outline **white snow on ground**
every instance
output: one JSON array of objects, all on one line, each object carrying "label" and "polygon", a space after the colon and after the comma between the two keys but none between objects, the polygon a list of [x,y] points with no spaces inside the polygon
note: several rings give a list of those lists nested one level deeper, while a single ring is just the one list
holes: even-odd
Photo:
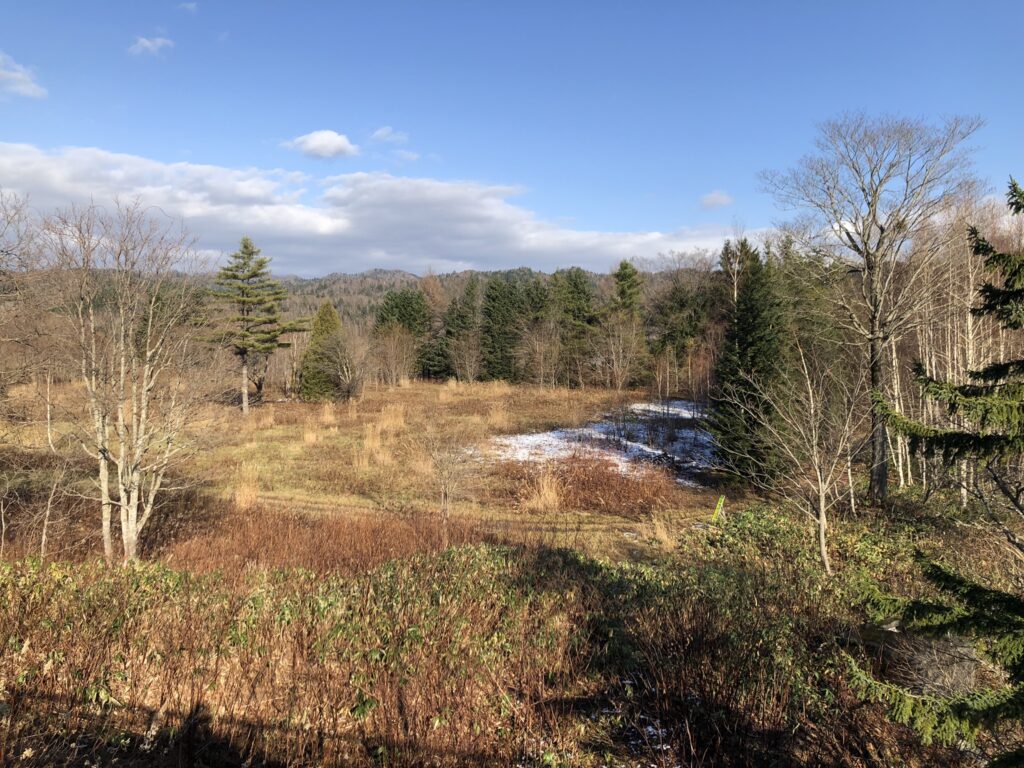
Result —
[{"label": "white snow on ground", "polygon": [[713,439],[700,425],[702,410],[691,401],[671,400],[661,403],[636,403],[604,419],[581,428],[566,428],[537,433],[502,436],[491,441],[491,449],[497,459],[515,461],[543,461],[576,456],[606,460],[622,472],[641,471],[652,463],[669,466],[675,470],[680,483],[694,485],[694,475],[710,467],[713,459]]},{"label": "white snow on ground", "polygon": [[662,402],[645,402],[632,404],[627,408],[630,412],[642,417],[666,417],[692,419],[702,418],[704,413],[700,406],[690,401],[678,400],[667,400]]}]

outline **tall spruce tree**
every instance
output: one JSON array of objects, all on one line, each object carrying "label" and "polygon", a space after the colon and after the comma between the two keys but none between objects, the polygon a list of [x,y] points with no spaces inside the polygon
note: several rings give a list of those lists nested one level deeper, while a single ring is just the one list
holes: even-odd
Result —
[{"label": "tall spruce tree", "polygon": [[446,354],[453,373],[461,380],[472,380],[478,373],[480,350],[480,314],[479,279],[475,273],[468,280],[462,294],[451,301],[444,319],[444,341]]},{"label": "tall spruce tree", "polygon": [[736,304],[731,314],[721,354],[715,370],[716,385],[712,395],[713,412],[711,426],[719,447],[719,458],[725,467],[740,477],[770,471],[771,461],[769,449],[761,438],[761,421],[771,418],[770,407],[758,393],[768,388],[777,374],[783,355],[786,321],[772,266],[762,262],[755,251],[755,257],[746,259],[738,286]]},{"label": "tall spruce tree", "polygon": [[613,274],[615,289],[613,304],[615,310],[629,314],[634,314],[640,312],[643,286],[643,281],[639,272],[633,264],[624,259]]},{"label": "tall spruce tree", "polygon": [[555,273],[552,280],[552,293],[558,312],[562,338],[562,369],[569,382],[581,387],[585,383],[589,363],[593,354],[594,334],[598,324],[598,314],[596,309],[594,292],[584,270],[578,267],[572,267]]},{"label": "tall spruce tree", "polygon": [[[922,697],[858,671],[860,688],[868,697],[888,703],[898,720],[927,728],[926,736],[948,742],[975,736],[982,728],[995,730],[1002,724],[1024,721],[1024,603],[1019,596],[978,584],[938,564],[924,560],[925,575],[947,599],[905,604],[903,614],[904,624],[918,631],[943,637],[951,632],[970,637],[1006,672],[1008,685],[951,698]],[[943,458],[948,465],[965,459],[976,464],[979,482],[976,491],[981,507],[1019,553],[1024,554],[1024,541],[1017,532],[1024,509],[1024,359],[999,360],[972,374],[971,384],[956,384],[931,378],[920,363],[916,372],[925,397],[943,406],[950,419],[945,426],[928,425],[903,417],[876,394],[876,405],[891,426],[909,436],[912,450]],[[999,251],[973,226],[968,233],[974,254],[983,258],[987,269],[999,282],[988,282],[980,289],[975,314],[993,318],[1009,331],[1024,329],[1024,252],[1009,253]],[[1024,215],[1024,190],[1011,178],[1007,200],[1012,215]],[[1024,765],[1024,748],[1018,746],[987,765]]]},{"label": "tall spruce tree", "polygon": [[340,383],[332,373],[333,359],[339,352],[342,329],[341,319],[332,302],[324,301],[313,319],[309,344],[302,357],[300,373],[299,392],[301,399],[308,401],[314,401],[334,398],[339,394]]},{"label": "tall spruce tree", "polygon": [[391,290],[386,293],[376,315],[375,328],[380,329],[393,324],[402,326],[420,340],[426,334],[430,321],[430,310],[423,292],[417,288],[408,288],[400,290]]},{"label": "tall spruce tree", "polygon": [[241,401],[243,414],[248,414],[250,374],[254,364],[270,355],[276,349],[290,345],[280,340],[284,334],[301,330],[305,326],[300,322],[284,322],[281,316],[281,304],[287,296],[287,292],[278,281],[271,278],[269,269],[270,257],[260,256],[261,252],[249,237],[242,237],[239,250],[230,256],[227,264],[219,270],[212,294],[226,304],[234,314],[227,318],[223,327],[213,337],[214,341],[230,348],[239,361],[241,370]]},{"label": "tall spruce tree", "polygon": [[423,291],[417,287],[388,291],[376,315],[375,331],[386,332],[389,328],[398,327],[403,328],[411,334],[416,343],[416,368],[420,376],[426,378],[440,378],[446,376],[449,366],[445,352],[439,340],[440,332],[434,334],[430,307]]},{"label": "tall spruce tree", "polygon": [[485,289],[481,314],[481,345],[484,379],[515,381],[519,377],[516,362],[516,352],[520,337],[520,323],[523,310],[523,298],[519,285],[503,278],[497,277],[490,280]]}]

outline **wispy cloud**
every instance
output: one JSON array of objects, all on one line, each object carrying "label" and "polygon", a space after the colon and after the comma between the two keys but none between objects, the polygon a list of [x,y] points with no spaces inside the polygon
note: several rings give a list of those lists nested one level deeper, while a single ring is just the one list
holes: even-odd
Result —
[{"label": "wispy cloud", "polygon": [[549,270],[574,264],[598,271],[606,271],[623,259],[718,247],[729,234],[728,228],[680,229],[671,232],[578,230],[546,219],[516,202],[520,187],[396,175],[382,172],[341,174],[315,180],[290,171],[254,168],[240,169],[183,162],[170,163],[93,148],[42,149],[31,145],[0,143],[0,175],[6,189],[29,195],[39,210],[76,203],[137,198],[183,220],[204,250],[230,252],[243,232],[251,235],[274,261],[278,272],[319,276],[334,271],[356,272],[376,267],[407,269],[414,272],[505,268],[525,266]]},{"label": "wispy cloud", "polygon": [[33,98],[44,98],[48,95],[47,89],[40,85],[36,79],[34,73],[26,67],[17,63],[12,57],[0,51],[0,94],[9,94]]},{"label": "wispy cloud", "polygon": [[394,158],[401,162],[414,162],[418,160],[420,156],[418,152],[404,149],[397,149],[392,152]]},{"label": "wispy cloud", "polygon": [[701,196],[700,201],[701,207],[705,209],[712,209],[726,207],[733,203],[733,197],[723,190],[716,189]]},{"label": "wispy cloud", "polygon": [[199,2],[184,2],[179,4],[178,8],[193,14],[197,12],[199,7]]},{"label": "wispy cloud", "polygon": [[407,133],[395,130],[390,126],[382,126],[374,131],[371,135],[371,140],[377,142],[383,142],[395,144],[403,144],[407,143],[409,138]]},{"label": "wispy cloud", "polygon": [[331,130],[317,130],[282,143],[282,146],[298,150],[309,157],[328,158],[343,156],[353,156],[359,154],[359,148],[355,145],[344,135]]},{"label": "wispy cloud", "polygon": [[148,38],[139,36],[136,40],[128,49],[128,52],[134,55],[157,55],[165,48],[170,48],[174,46],[174,42],[168,38],[160,37]]}]

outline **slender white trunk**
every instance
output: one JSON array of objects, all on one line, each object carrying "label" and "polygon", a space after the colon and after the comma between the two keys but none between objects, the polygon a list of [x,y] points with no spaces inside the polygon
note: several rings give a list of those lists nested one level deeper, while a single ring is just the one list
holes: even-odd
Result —
[{"label": "slender white trunk", "polygon": [[248,365],[247,361],[244,357],[241,368],[241,387],[242,409],[243,415],[248,415],[249,411],[249,395],[248,388],[249,384],[248,377]]},{"label": "slender white trunk", "polygon": [[827,503],[824,489],[820,489],[817,502],[817,527],[819,552],[825,572],[831,576],[833,573],[828,552],[827,543]]}]

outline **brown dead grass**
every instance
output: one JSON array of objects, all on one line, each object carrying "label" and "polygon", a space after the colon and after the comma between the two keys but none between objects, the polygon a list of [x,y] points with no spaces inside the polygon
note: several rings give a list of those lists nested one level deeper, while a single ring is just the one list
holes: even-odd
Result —
[{"label": "brown dead grass", "polygon": [[634,520],[647,519],[654,513],[680,505],[687,496],[667,471],[652,467],[625,473],[608,461],[587,457],[571,457],[542,463],[503,462],[493,472],[499,478],[496,487],[511,497],[523,511],[531,513],[552,513],[565,510],[611,515]]},{"label": "brown dead grass", "polygon": [[[459,490],[452,502],[452,514],[478,519],[493,529],[512,527],[526,539],[532,530],[566,529],[564,514],[601,514],[590,523],[585,536],[611,555],[620,556],[621,523],[640,521],[653,510],[665,510],[672,518],[713,508],[712,492],[680,492],[655,471],[633,479],[593,462],[573,462],[551,467],[548,480],[539,480],[536,467],[493,468],[471,451],[495,435],[579,426],[614,408],[624,398],[641,399],[640,392],[621,395],[597,389],[580,390],[509,385],[503,382],[465,384],[452,381],[444,383],[415,382],[405,388],[367,388],[360,399],[341,404],[276,403],[259,406],[245,423],[236,409],[221,405],[203,431],[204,450],[196,457],[193,472],[211,493],[231,500],[239,487],[238,505],[247,509],[258,503],[273,503],[276,508],[319,515],[326,509],[342,510],[351,504],[390,513],[435,513],[439,503],[439,466],[457,464]],[[650,531],[634,527],[634,534],[654,552],[661,547]],[[449,454],[440,463],[434,459],[438,444]],[[239,482],[239,477],[258,476],[257,486]]]},{"label": "brown dead grass", "polygon": [[352,575],[365,572],[389,560],[408,557],[417,553],[441,551],[445,546],[484,542],[487,538],[480,526],[466,520],[451,520],[446,527],[438,516],[423,515],[399,516],[390,514],[313,516],[308,514],[280,512],[258,507],[246,512],[235,510],[217,519],[212,527],[198,530],[167,548],[160,557],[168,564],[194,572],[206,573],[216,571],[238,572],[252,568],[301,568],[321,574],[331,573]]}]

